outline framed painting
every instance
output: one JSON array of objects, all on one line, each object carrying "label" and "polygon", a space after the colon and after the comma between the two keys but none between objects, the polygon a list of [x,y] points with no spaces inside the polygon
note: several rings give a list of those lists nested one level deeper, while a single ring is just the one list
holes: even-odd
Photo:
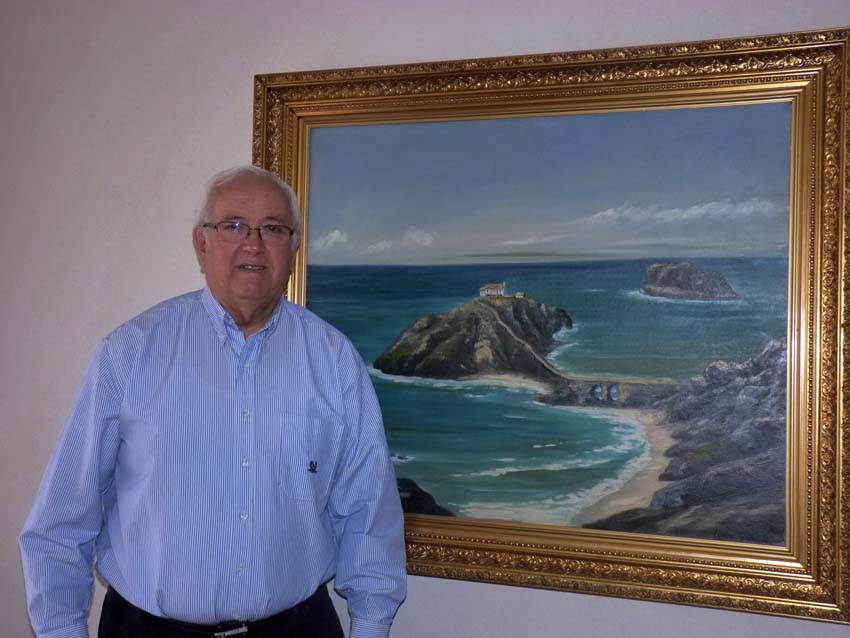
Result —
[{"label": "framed painting", "polygon": [[255,78],[253,161],[288,181],[298,193],[306,226],[287,295],[347,333],[365,359],[380,399],[406,517],[409,571],[415,574],[701,605],[850,623],[850,473],[844,326],[848,309],[849,29],[838,30],[623,49],[260,75]]}]

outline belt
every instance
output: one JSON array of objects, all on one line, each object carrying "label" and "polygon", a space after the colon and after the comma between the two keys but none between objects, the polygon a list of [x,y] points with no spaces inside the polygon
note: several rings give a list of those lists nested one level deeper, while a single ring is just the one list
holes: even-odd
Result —
[{"label": "belt", "polygon": [[252,631],[277,623],[284,622],[300,608],[308,606],[319,601],[322,595],[327,596],[327,589],[323,584],[313,595],[294,606],[266,618],[250,621],[232,621],[209,625],[199,624],[180,621],[157,616],[135,606],[120,595],[115,589],[110,586],[107,592],[105,604],[111,604],[122,610],[135,616],[140,623],[157,626],[179,631],[194,633],[215,638],[225,638],[242,636]]}]

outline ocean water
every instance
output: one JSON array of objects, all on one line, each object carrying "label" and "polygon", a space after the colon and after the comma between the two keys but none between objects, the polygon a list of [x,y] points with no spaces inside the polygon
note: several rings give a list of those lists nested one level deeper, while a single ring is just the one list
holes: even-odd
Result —
[{"label": "ocean water", "polygon": [[549,360],[568,374],[592,377],[684,380],[700,374],[713,360],[742,361],[760,352],[769,340],[787,333],[787,262],[782,257],[690,260],[703,267],[721,272],[742,298],[723,302],[674,301],[644,296],[639,290],[647,264],[661,259],[647,260],[433,266],[307,266],[307,307],[351,337],[370,369],[382,408],[388,440],[398,475],[411,478],[459,516],[565,525],[583,508],[617,490],[648,462],[648,445],[642,425],[617,413],[539,404],[534,389],[477,381],[447,381],[384,375],[370,365],[414,320],[426,314],[448,311],[476,296],[482,283],[504,281],[509,295],[520,290],[538,301],[565,309],[573,318],[573,329],[559,331]]}]

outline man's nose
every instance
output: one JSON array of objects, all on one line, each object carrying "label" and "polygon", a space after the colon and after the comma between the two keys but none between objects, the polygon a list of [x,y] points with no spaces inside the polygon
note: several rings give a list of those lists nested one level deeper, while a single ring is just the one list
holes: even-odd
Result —
[{"label": "man's nose", "polygon": [[241,246],[247,248],[255,250],[264,248],[264,243],[261,236],[261,230],[258,228],[250,228],[248,234],[243,240]]}]

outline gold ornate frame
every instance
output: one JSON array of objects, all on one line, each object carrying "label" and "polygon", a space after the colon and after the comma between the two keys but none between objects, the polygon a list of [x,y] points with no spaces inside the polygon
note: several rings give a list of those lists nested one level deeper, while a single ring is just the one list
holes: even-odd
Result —
[{"label": "gold ornate frame", "polygon": [[[469,519],[407,515],[408,570],[413,574],[672,602],[850,623],[850,378],[843,367],[850,344],[844,332],[850,309],[850,239],[847,224],[850,207],[850,29],[632,48],[264,75],[254,78],[253,164],[268,168],[294,186],[307,220],[310,134],[314,127],[523,116],[716,104],[741,104],[780,100],[792,103],[788,365],[787,542],[779,547]],[[289,287],[289,299],[306,302],[306,244],[303,240]]]}]

